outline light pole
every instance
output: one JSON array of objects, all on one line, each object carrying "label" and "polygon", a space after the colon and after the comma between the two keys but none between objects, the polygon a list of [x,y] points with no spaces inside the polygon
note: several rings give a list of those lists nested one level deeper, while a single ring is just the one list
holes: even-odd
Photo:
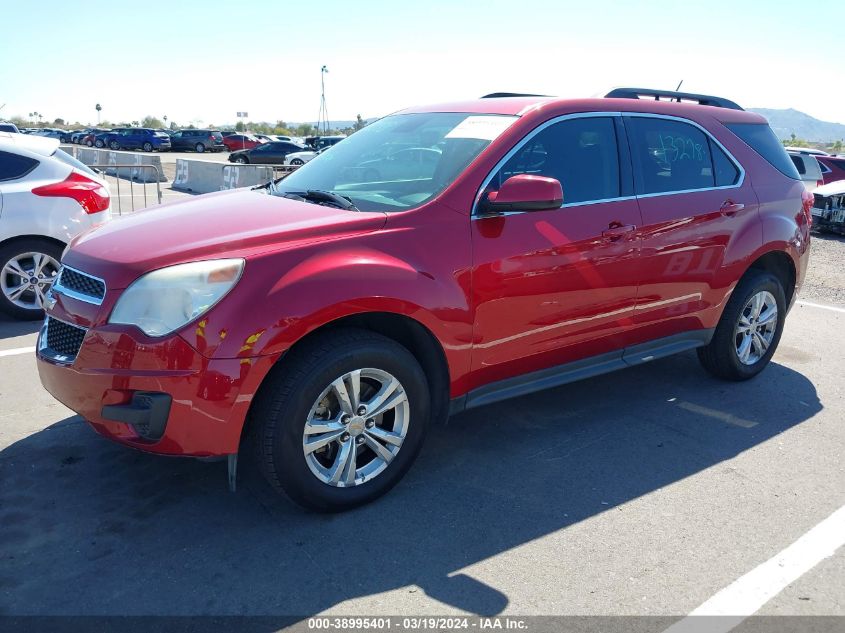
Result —
[{"label": "light pole", "polygon": [[100,121],[100,113],[102,109],[102,108],[101,104],[97,103],[95,107],[95,109],[97,112],[97,123],[99,127]]},{"label": "light pole", "polygon": [[165,126],[166,129],[167,127],[167,122],[168,118],[167,115],[163,115],[163,119]]},{"label": "light pole", "polygon": [[321,66],[321,104],[317,124],[317,131],[319,134],[321,122],[323,125],[324,133],[328,133],[329,125],[325,93],[325,83],[324,76],[329,72],[326,65]]}]

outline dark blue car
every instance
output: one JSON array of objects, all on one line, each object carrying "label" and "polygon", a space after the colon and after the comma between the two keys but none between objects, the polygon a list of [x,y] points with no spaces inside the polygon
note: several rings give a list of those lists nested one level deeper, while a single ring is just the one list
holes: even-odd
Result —
[{"label": "dark blue car", "polygon": [[140,149],[147,152],[158,151],[170,151],[171,147],[170,137],[166,133],[147,128],[125,128],[120,130],[114,130],[106,135],[102,138],[104,146],[114,150],[125,150]]}]

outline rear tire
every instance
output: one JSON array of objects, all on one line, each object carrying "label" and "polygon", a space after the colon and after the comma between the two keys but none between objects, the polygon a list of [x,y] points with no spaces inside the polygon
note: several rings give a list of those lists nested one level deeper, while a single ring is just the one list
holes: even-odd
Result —
[{"label": "rear tire", "polygon": [[[367,330],[344,328],[323,334],[295,349],[281,361],[266,379],[249,415],[254,427],[258,462],[267,481],[302,506],[321,512],[339,512],[368,503],[389,491],[408,471],[421,448],[428,425],[430,396],[425,374],[413,355],[397,342]],[[332,386],[340,381],[349,391],[353,416],[346,415]],[[341,432],[344,424],[349,424],[348,433],[321,443],[317,450],[306,451],[305,440],[324,440],[329,435]],[[378,445],[392,450],[380,458],[372,446],[375,437],[389,437],[392,441]],[[305,432],[316,420],[340,427],[336,429]],[[376,413],[379,392],[384,394],[381,407],[395,401],[394,395],[400,402],[382,414]],[[333,468],[345,483],[332,483],[326,478]],[[354,396],[356,383],[341,380],[358,372],[358,396]],[[355,451],[356,458],[342,461],[344,450]],[[373,406],[370,412],[365,411],[367,405]],[[381,382],[371,376],[382,376]],[[363,420],[373,413],[375,418]],[[394,385],[392,392],[386,385]]]},{"label": "rear tire", "polygon": [[100,140],[96,140],[94,143],[94,146],[98,148],[104,148],[104,142]]},{"label": "rear tire", "polygon": [[115,141],[111,141],[109,144],[110,149],[115,150],[115,151],[120,149],[120,147],[119,143]]},{"label": "rear tire", "polygon": [[[705,369],[715,376],[726,380],[741,381],[754,377],[766,367],[775,352],[782,334],[786,312],[785,292],[779,279],[768,272],[752,269],[738,283],[727,304],[710,343],[697,350],[699,359]],[[767,323],[767,319],[775,319],[774,324]],[[761,308],[756,308],[755,299]]]},{"label": "rear tire", "polygon": [[204,153],[205,151],[205,145],[201,143],[197,143],[195,147],[196,152],[199,153]]},{"label": "rear tire", "polygon": [[142,149],[146,152],[151,152],[153,151],[153,147],[151,143],[147,142],[145,144],[144,142]]},{"label": "rear tire", "polygon": [[304,164],[304,161],[301,159],[297,158],[291,160],[291,165],[300,166]]},{"label": "rear tire", "polygon": [[[36,320],[44,318],[44,313],[41,307],[41,299],[50,287],[55,279],[63,249],[61,245],[48,240],[36,238],[27,238],[9,242],[0,247],[0,311],[14,318],[24,320]],[[26,280],[14,271],[21,270],[31,274],[30,280]],[[42,264],[41,270],[34,269],[39,262],[28,254],[40,256]],[[20,292],[22,284],[28,288]],[[30,283],[32,279],[36,280],[35,284]]]}]

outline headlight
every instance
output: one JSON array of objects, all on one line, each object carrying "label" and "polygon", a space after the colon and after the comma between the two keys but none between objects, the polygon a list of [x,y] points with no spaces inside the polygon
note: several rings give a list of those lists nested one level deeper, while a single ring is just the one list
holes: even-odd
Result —
[{"label": "headlight", "polygon": [[148,335],[154,337],[166,335],[182,327],[206,312],[229,292],[240,278],[244,265],[244,259],[221,259],[187,263],[156,270],[146,274],[132,283],[120,297],[109,319],[109,323],[135,325]]}]

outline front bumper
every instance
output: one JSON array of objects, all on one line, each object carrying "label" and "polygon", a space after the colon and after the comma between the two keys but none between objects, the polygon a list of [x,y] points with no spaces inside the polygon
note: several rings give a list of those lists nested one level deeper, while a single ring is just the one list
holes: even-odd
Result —
[{"label": "front bumper", "polygon": [[[82,416],[100,434],[113,440],[145,451],[169,455],[218,456],[237,452],[244,423],[252,398],[264,376],[275,361],[275,357],[260,357],[212,360],[205,357],[177,335],[152,340],[133,327],[106,325],[86,330],[76,358],[57,359],[44,345],[45,328],[39,336],[37,365],[42,384],[59,401]],[[137,411],[146,407],[150,409],[148,415]]]}]

